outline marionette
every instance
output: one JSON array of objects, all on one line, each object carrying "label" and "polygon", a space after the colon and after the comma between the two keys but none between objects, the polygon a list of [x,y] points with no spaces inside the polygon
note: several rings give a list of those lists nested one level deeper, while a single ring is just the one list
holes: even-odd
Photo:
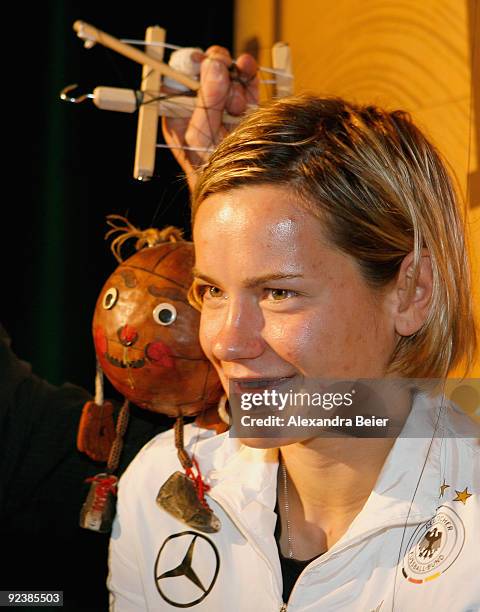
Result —
[{"label": "marionette", "polygon": [[[204,531],[217,531],[220,524],[205,502],[206,485],[194,457],[190,458],[183,447],[183,416],[197,416],[196,424],[221,432],[228,428],[218,415],[227,420],[226,400],[213,368],[202,352],[198,340],[199,313],[188,303],[187,294],[192,279],[193,245],[183,240],[176,228],[167,228],[161,232],[151,229],[142,232],[123,219],[124,227],[113,225],[110,234],[119,233],[111,245],[120,264],[106,283],[97,302],[93,324],[94,343],[98,361],[95,400],[85,405],[78,433],[78,448],[95,460],[107,461],[106,472],[93,477],[90,492],[81,514],[81,526],[99,531],[108,531],[113,517],[117,478],[114,473],[118,466],[123,436],[128,423],[128,403],[132,402],[145,409],[175,417],[175,443],[184,472],[175,472],[160,489],[157,501],[164,508],[191,526]],[[143,52],[83,21],[76,21],[72,26],[88,49],[98,43],[143,65],[140,91],[99,86],[90,94],[72,96],[74,85],[62,89],[61,99],[76,103],[91,98],[99,108],[122,112],[138,112],[137,140],[133,176],[143,182],[154,177],[156,152],[159,147],[190,150],[208,157],[217,139],[216,133],[208,134],[205,146],[192,148],[183,143],[160,144],[156,142],[159,116],[187,119],[198,106],[194,94],[198,92],[203,108],[208,109],[208,103],[201,98],[199,74],[203,51],[198,48],[176,49],[166,65],[163,61],[166,35],[164,28],[153,26],[146,29]],[[263,82],[272,84],[276,96],[289,95],[293,89],[290,52],[286,43],[276,43],[272,49],[272,68],[259,68],[275,78]],[[256,92],[256,74],[243,75],[233,61],[229,69],[232,80],[239,81],[245,91],[245,109],[233,107],[222,115],[222,122],[230,127],[239,121],[242,113],[258,103]],[[114,406],[103,398],[102,378],[104,374],[125,399],[115,427],[113,423]],[[126,261],[121,261],[120,250],[125,241],[135,237],[138,252]],[[111,216],[110,222],[121,220],[120,216]]]},{"label": "marionette", "polygon": [[[80,517],[81,527],[108,533],[114,516],[117,480],[115,473],[118,465],[131,402],[144,409],[175,418],[175,444],[180,462],[184,470],[175,472],[160,489],[156,502],[163,508],[192,527],[207,532],[218,531],[220,524],[205,500],[206,485],[195,457],[190,457],[183,445],[183,418],[197,415],[197,425],[223,432],[229,427],[218,415],[218,408],[225,419],[223,391],[215,370],[204,354],[198,341],[199,313],[188,302],[188,291],[192,281],[193,244],[182,239],[181,231],[173,227],[140,231],[119,215],[109,215],[108,222],[112,228],[106,235],[106,239],[116,233],[111,248],[119,264],[101,290],[96,305],[93,320],[93,337],[97,361],[96,392],[94,401],[87,402],[82,413],[77,440],[78,449],[97,461],[107,461],[106,471],[90,479],[91,487]],[[124,399],[115,427],[113,423],[114,405],[103,398],[103,374]],[[121,246],[132,237],[136,239],[136,253],[123,262],[121,255]]]}]

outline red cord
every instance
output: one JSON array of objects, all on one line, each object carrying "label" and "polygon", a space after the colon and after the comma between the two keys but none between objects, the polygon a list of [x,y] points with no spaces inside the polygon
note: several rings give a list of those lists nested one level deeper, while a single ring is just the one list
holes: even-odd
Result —
[{"label": "red cord", "polygon": [[97,484],[94,494],[94,500],[92,506],[92,510],[102,512],[103,511],[109,492],[116,496],[117,490],[117,479],[115,476],[103,477],[97,475],[86,479],[85,482],[93,482]]},{"label": "red cord", "polygon": [[197,472],[196,476],[192,468],[186,468],[186,474],[194,483],[198,499],[206,509],[211,510],[205,498],[205,493],[209,491],[211,486],[204,482],[197,460],[192,456],[192,462]]}]

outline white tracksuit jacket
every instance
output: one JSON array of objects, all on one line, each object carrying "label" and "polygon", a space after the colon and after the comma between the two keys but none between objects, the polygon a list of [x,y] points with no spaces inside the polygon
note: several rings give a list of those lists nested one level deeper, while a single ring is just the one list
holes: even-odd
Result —
[{"label": "white tracksuit jacket", "polygon": [[480,608],[480,448],[474,427],[472,438],[459,435],[459,430],[465,431],[467,417],[450,408],[442,412],[435,435],[428,439],[407,437],[407,431],[434,431],[437,410],[425,396],[417,396],[402,435],[396,440],[366,504],[337,543],[306,567],[295,585],[288,602],[282,602],[282,577],[274,534],[278,452],[247,448],[226,434],[218,436],[189,424],[185,432],[186,448],[195,455],[211,488],[207,500],[223,525],[218,533],[203,535],[167,514],[155,501],[160,486],[179,466],[171,430],[159,435],[143,448],[121,478],[117,512],[110,545],[110,573],[111,609],[116,612],[139,611],[172,611],[181,608],[213,612],[318,612],[349,611],[356,612],[431,612],[479,612]]}]

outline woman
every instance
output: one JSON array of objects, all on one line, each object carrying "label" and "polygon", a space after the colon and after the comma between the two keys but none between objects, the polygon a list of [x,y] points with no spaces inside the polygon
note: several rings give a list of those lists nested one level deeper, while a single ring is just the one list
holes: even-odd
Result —
[{"label": "woman", "polygon": [[213,611],[336,610],[352,611],[437,609],[463,611],[480,609],[480,591],[474,562],[480,529],[478,444],[467,418],[452,409],[442,397],[418,391],[411,378],[443,379],[456,363],[472,360],[475,343],[462,224],[450,178],[434,148],[403,113],[359,106],[341,100],[302,96],[280,101],[253,113],[219,145],[196,179],[192,208],[196,263],[192,299],[201,310],[200,341],[229,395],[296,388],[308,381],[375,379],[394,386],[396,394],[387,396],[404,424],[400,437],[356,437],[343,430],[334,435],[300,436],[285,427],[274,438],[210,436],[189,425],[185,446],[197,459],[210,489],[206,500],[223,525],[218,533],[206,534],[190,529],[158,507],[154,501],[160,486],[177,467],[170,433],[160,435],[141,451],[121,481],[118,514],[111,542],[110,585],[114,610],[171,610],[182,607]]}]

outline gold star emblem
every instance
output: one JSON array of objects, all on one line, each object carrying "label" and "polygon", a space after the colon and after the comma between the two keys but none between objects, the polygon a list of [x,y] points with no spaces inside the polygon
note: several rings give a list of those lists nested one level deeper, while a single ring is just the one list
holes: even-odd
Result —
[{"label": "gold star emblem", "polygon": [[464,491],[459,491],[455,490],[457,497],[452,500],[461,502],[465,505],[467,500],[472,494],[467,492],[468,487],[466,487]]},{"label": "gold star emblem", "polygon": [[440,497],[443,497],[445,490],[451,486],[447,484],[446,484],[444,479],[443,483],[440,487]]}]

